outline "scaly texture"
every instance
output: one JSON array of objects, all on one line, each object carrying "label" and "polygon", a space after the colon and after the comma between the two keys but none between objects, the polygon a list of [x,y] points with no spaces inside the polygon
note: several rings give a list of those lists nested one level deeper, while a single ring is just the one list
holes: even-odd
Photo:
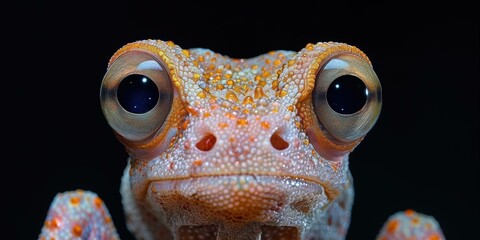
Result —
[{"label": "scaly texture", "polygon": [[[298,52],[286,51],[274,51],[249,59],[235,59],[201,48],[186,50],[169,41],[146,40],[127,44],[116,52],[110,60],[101,88],[102,110],[119,140],[124,144],[130,156],[121,184],[122,201],[127,218],[127,227],[139,239],[344,239],[347,234],[354,194],[352,178],[348,168],[348,155],[362,140],[378,116],[381,103],[380,85],[365,54],[353,46],[335,42],[308,44]],[[339,115],[331,110],[321,111],[314,107],[326,101],[320,84],[343,74],[358,76],[365,82],[367,99],[364,107],[352,115]],[[120,81],[133,74],[153,80],[161,94],[156,107],[144,113],[129,113],[119,102],[116,94]],[[81,217],[86,224],[81,227],[85,229],[101,221],[79,212],[67,201],[57,197],[54,201],[41,236],[49,236],[55,231],[68,232]],[[340,140],[321,123],[319,113],[334,115],[339,122],[370,114],[374,118],[359,118],[358,124],[364,124],[365,132],[355,132],[350,140]],[[57,229],[50,228],[54,211],[70,219]],[[329,128],[343,128],[349,124],[328,124]],[[97,209],[93,205],[88,209],[80,208],[88,213]],[[111,229],[110,223],[103,221],[104,229]],[[320,73],[331,71],[324,76]]]},{"label": "scaly texture", "polygon": [[77,190],[58,194],[52,203],[39,238],[41,240],[66,239],[78,240],[85,239],[111,239],[109,240],[119,239],[109,213],[101,199],[94,193],[87,191]]},{"label": "scaly texture", "polygon": [[433,217],[418,213],[410,209],[403,212],[399,212],[390,216],[377,237],[378,240],[394,240],[413,239],[436,240],[446,239],[445,238],[441,230],[437,221]]}]

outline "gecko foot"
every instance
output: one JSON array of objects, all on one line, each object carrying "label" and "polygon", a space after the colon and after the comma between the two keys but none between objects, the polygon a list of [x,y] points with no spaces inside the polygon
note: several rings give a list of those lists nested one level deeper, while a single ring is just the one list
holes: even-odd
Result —
[{"label": "gecko foot", "polygon": [[52,203],[38,239],[40,240],[61,239],[90,240],[96,239],[103,240],[115,240],[119,239],[109,213],[102,200],[94,192],[80,190],[76,190],[57,194]]},{"label": "gecko foot", "polygon": [[422,240],[444,240],[445,238],[443,234],[437,221],[433,217],[419,213],[409,209],[409,210],[404,211],[396,213],[389,217],[389,218],[382,228],[378,236],[377,235],[377,240],[405,240],[409,239]]}]

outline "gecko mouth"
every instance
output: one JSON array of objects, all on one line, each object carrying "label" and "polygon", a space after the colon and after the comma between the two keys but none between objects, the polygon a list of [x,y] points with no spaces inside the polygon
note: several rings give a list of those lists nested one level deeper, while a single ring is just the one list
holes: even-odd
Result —
[{"label": "gecko mouth", "polygon": [[[328,203],[328,199],[322,186],[313,182],[295,178],[271,176],[236,175],[228,175],[226,176],[216,176],[200,177],[176,180],[163,180],[150,182],[146,195],[146,203],[153,214],[166,221],[177,229],[192,230],[193,226],[218,226],[237,229],[243,226],[254,224],[257,229],[265,228],[267,232],[270,226],[281,227],[287,232],[296,232],[286,227],[301,228],[303,223],[299,219],[307,219],[312,217],[312,209],[320,209]],[[211,229],[207,227],[198,229]]]}]

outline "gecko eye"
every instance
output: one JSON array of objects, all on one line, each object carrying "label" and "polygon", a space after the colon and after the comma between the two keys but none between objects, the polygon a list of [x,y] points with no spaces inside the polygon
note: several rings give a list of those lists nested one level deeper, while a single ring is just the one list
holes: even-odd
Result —
[{"label": "gecko eye", "polygon": [[140,114],[145,113],[149,111],[154,108],[157,103],[159,95],[158,89],[156,85],[151,79],[146,76],[137,74],[133,74],[124,78],[120,83],[117,89],[117,98],[121,106],[127,111],[133,113]]},{"label": "gecko eye", "polygon": [[161,127],[165,121],[171,109],[174,94],[171,80],[167,71],[162,62],[154,56],[148,53],[140,51],[131,51],[123,54],[116,59],[109,67],[101,85],[100,98],[103,112],[110,126],[119,134],[127,139],[135,141],[144,139],[155,134]]},{"label": "gecko eye", "polygon": [[381,86],[377,76],[368,62],[354,55],[346,54],[329,60],[319,72],[316,79],[315,88],[312,101],[317,119],[330,135],[342,142],[349,142],[362,137],[373,127],[379,115],[381,108]]}]

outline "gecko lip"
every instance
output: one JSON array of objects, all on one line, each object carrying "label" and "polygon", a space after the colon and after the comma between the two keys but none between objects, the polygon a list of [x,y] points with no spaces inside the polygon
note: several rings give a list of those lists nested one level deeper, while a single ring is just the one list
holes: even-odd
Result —
[{"label": "gecko lip", "polygon": [[174,180],[160,180],[150,182],[146,195],[146,201],[154,213],[159,216],[166,216],[169,221],[179,226],[188,225],[205,225],[229,222],[247,222],[270,223],[280,226],[301,226],[293,219],[304,219],[312,209],[325,205],[328,201],[324,189],[320,184],[296,178],[269,176],[239,175],[227,175],[225,176],[211,176]]}]

